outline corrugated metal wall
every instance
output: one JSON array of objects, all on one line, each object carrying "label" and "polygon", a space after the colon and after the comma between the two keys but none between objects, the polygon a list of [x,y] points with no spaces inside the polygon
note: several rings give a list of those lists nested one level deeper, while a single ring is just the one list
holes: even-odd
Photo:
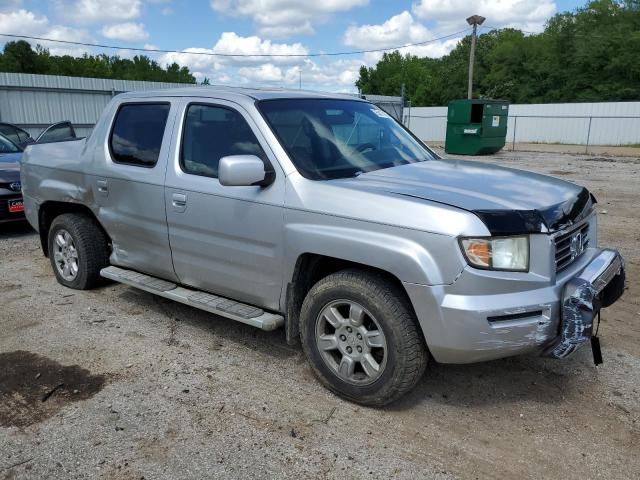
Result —
[{"label": "corrugated metal wall", "polygon": [[35,138],[47,125],[64,120],[69,120],[75,125],[78,136],[86,136],[98,119],[105,106],[114,95],[127,91],[146,90],[188,86],[192,84],[183,84],[87,78],[9,73],[0,73],[0,121],[15,124],[24,128]]},{"label": "corrugated metal wall", "polygon": [[[194,86],[190,84],[119,80],[57,76],[9,73],[0,73],[0,121],[14,124],[26,129],[34,138],[47,126],[58,121],[71,120],[79,137],[87,136],[97,121],[103,109],[113,96],[122,92]],[[396,97],[371,95],[366,98],[398,119],[402,120],[402,98]]]},{"label": "corrugated metal wall", "polygon": [[[507,138],[508,142],[514,141],[514,126],[516,143],[552,143],[585,145],[589,136],[589,145],[619,145],[640,144],[640,102],[610,102],[606,103],[585,103],[510,105]],[[405,109],[404,119],[414,133],[422,140],[440,142],[445,141],[447,107],[415,107],[410,109]]]},{"label": "corrugated metal wall", "polygon": [[[75,125],[78,136],[86,136],[91,130],[105,106],[115,94],[130,91],[182,87],[192,84],[182,84],[40,75],[8,73],[0,73],[0,121],[16,124],[26,129],[35,137],[49,124],[68,119]],[[575,144],[585,144],[588,136],[590,145],[617,145],[640,144],[640,102],[615,102],[611,103],[542,104],[510,105],[507,139],[511,143],[515,139],[516,143],[529,142]],[[419,137],[427,141],[443,142],[446,134],[446,107],[414,107],[404,109],[404,123]],[[394,107],[400,97],[366,96],[383,108],[389,103]]]}]

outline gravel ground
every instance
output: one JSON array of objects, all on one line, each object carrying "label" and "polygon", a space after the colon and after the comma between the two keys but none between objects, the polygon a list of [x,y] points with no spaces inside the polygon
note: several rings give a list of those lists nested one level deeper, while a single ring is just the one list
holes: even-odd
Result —
[{"label": "gravel ground", "polygon": [[287,345],[282,331],[267,333],[117,284],[87,292],[70,291],[56,283],[47,260],[41,255],[38,238],[25,226],[0,226],[0,478],[430,478],[640,478],[639,392],[640,386],[640,304],[638,295],[640,224],[639,159],[506,152],[483,160],[546,173],[586,185],[599,198],[601,244],[619,247],[627,261],[629,287],[623,299],[604,313],[601,331],[605,364],[594,368],[589,348],[562,362],[526,356],[467,366],[431,365],[417,389],[397,404],[383,409],[363,408],[336,398],[317,384],[300,351]]}]

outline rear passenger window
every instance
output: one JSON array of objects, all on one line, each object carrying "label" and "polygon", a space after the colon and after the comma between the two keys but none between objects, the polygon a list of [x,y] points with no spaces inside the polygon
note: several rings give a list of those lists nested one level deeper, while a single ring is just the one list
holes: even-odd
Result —
[{"label": "rear passenger window", "polygon": [[110,139],[110,148],[114,162],[145,167],[152,167],[157,163],[170,106],[169,104],[126,104],[121,106],[116,115]]},{"label": "rear passenger window", "polygon": [[254,134],[245,119],[237,112],[229,108],[214,106],[191,104],[187,110],[183,136],[181,158],[181,167],[186,173],[217,178],[219,161],[222,157],[232,155],[256,155],[264,161],[266,157]]}]

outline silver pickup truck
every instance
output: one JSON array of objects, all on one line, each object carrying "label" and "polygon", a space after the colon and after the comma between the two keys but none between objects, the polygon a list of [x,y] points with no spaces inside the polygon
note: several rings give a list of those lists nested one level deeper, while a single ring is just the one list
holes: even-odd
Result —
[{"label": "silver pickup truck", "polygon": [[289,343],[300,341],[316,375],[329,389],[353,401],[369,405],[383,405],[400,397],[418,382],[430,358],[443,363],[470,363],[530,352],[562,359],[590,340],[599,309],[616,302],[624,288],[624,263],[617,251],[598,248],[595,198],[583,187],[541,175],[469,161],[441,159],[389,115],[368,102],[353,97],[294,91],[203,87],[130,93],[113,98],[88,139],[28,147],[21,166],[26,216],[38,233],[58,281],[69,288],[88,289],[110,279],[268,331],[284,326]]}]

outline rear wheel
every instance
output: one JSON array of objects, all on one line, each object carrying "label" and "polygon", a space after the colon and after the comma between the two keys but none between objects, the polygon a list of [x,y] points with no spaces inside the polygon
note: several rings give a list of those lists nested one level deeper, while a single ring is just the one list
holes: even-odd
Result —
[{"label": "rear wheel", "polygon": [[48,238],[49,256],[54,272],[59,283],[72,289],[89,289],[101,284],[100,270],[109,265],[109,253],[108,240],[96,221],[87,215],[77,214],[64,214],[55,218],[50,226]]},{"label": "rear wheel", "polygon": [[305,298],[300,315],[302,344],[316,374],[323,384],[336,393],[350,400],[367,405],[385,405],[397,399],[414,387],[421,377],[426,367],[428,356],[423,338],[411,308],[403,292],[381,275],[361,270],[347,270],[330,275],[316,284]]}]

